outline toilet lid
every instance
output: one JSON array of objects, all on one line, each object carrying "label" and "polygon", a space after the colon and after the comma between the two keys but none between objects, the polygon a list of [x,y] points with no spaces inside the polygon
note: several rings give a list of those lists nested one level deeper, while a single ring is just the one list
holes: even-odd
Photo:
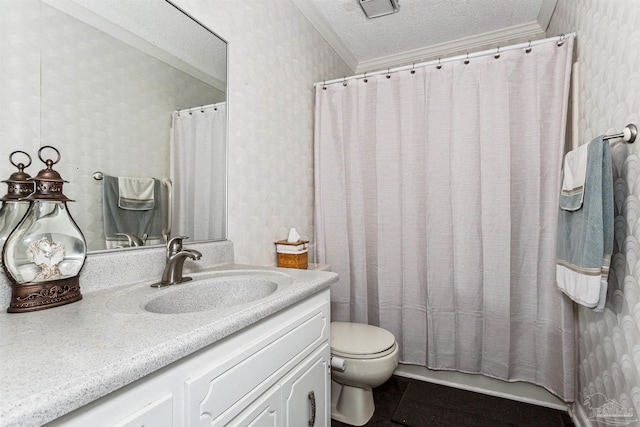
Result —
[{"label": "toilet lid", "polygon": [[391,352],[395,347],[395,337],[389,331],[375,326],[357,323],[339,322],[331,322],[331,351],[334,355],[358,358],[381,357]]}]

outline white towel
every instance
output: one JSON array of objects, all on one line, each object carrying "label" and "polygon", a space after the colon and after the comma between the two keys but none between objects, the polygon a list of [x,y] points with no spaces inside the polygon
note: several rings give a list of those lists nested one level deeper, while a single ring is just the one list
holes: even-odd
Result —
[{"label": "white towel", "polygon": [[588,152],[586,171],[586,179],[584,183],[584,204],[578,209],[571,211],[559,208],[557,246],[556,279],[558,288],[575,302],[598,311],[603,311],[606,301],[609,270],[614,240],[614,209],[612,167],[609,143],[600,136],[587,144]]},{"label": "white towel", "polygon": [[155,207],[154,190],[155,178],[144,178],[118,177],[119,194],[118,205],[120,208],[128,210],[151,210]]},{"label": "white towel", "polygon": [[584,199],[584,188],[586,176],[587,164],[588,144],[585,144],[577,149],[567,153],[564,159],[562,189],[559,202],[561,209],[568,211],[575,211],[582,207]]}]

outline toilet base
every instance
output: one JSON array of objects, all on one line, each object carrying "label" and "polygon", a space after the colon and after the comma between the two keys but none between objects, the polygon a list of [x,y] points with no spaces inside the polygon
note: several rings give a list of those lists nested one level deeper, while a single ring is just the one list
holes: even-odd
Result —
[{"label": "toilet base", "polygon": [[331,419],[355,426],[361,426],[367,423],[373,415],[375,410],[372,388],[368,389],[341,384],[331,379]]}]

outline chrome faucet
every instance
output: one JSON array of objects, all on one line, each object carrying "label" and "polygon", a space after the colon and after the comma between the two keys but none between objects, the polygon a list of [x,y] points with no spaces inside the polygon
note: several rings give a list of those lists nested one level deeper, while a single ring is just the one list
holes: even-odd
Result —
[{"label": "chrome faucet", "polygon": [[182,277],[183,266],[186,259],[199,260],[202,255],[199,251],[192,249],[183,249],[182,244],[182,240],[188,237],[183,236],[173,238],[167,243],[166,262],[162,277],[160,282],[152,284],[151,287],[162,287],[182,283],[193,279],[190,277]]}]

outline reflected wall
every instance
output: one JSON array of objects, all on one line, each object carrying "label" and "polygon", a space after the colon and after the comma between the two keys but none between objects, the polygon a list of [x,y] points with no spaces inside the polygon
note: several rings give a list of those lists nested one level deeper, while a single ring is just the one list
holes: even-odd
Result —
[{"label": "reflected wall", "polygon": [[[69,181],[64,190],[76,202],[70,204],[70,210],[85,236],[89,250],[105,249],[102,204],[102,182],[92,179],[95,171],[115,176],[150,177],[161,179],[170,178],[171,113],[176,110],[225,101],[225,93],[160,60],[57,9],[37,0],[3,0],[0,4],[0,50],[2,54],[0,80],[2,115],[0,126],[0,139],[7,150],[22,149],[35,155],[40,145],[52,145],[61,152],[60,173]],[[0,177],[7,177],[10,172],[7,152],[0,153]],[[34,176],[42,166],[36,159],[27,172]],[[207,236],[189,236],[197,240],[207,240]]]}]

